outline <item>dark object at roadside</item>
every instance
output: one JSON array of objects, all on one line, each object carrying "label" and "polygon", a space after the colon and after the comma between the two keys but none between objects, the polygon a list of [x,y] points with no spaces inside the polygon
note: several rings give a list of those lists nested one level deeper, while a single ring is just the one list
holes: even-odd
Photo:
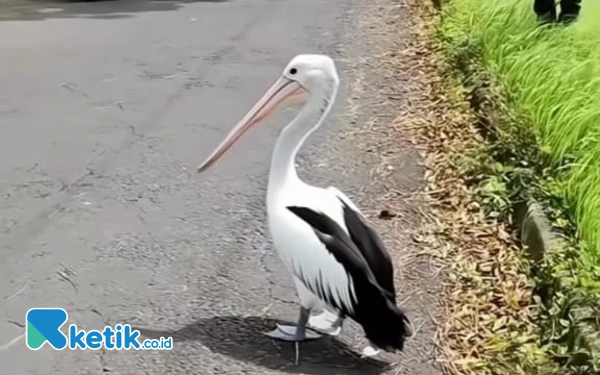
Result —
[{"label": "dark object at roadside", "polygon": [[381,210],[378,217],[381,219],[389,220],[398,216],[398,214],[390,210],[384,209],[385,210]]},{"label": "dark object at roadside", "polygon": [[567,24],[573,22],[578,17],[581,7],[581,0],[560,0],[560,7],[561,11],[557,18],[556,4],[554,0],[534,0],[534,10],[538,17],[538,19],[541,23],[562,22]]}]

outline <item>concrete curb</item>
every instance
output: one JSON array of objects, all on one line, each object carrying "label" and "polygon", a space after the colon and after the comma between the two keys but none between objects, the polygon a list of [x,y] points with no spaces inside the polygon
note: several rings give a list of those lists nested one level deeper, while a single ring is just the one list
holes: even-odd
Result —
[{"label": "concrete curb", "polygon": [[519,236],[523,246],[534,261],[538,262],[543,260],[550,249],[560,247],[565,247],[566,244],[552,229],[548,219],[539,203],[533,199],[516,204],[514,218],[519,230]]}]

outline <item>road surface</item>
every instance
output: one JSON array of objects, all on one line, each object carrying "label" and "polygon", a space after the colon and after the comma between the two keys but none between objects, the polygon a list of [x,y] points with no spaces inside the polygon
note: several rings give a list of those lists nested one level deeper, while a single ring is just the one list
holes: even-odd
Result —
[{"label": "road surface", "polygon": [[[348,83],[360,78],[348,62],[364,52],[356,21],[369,7],[359,0],[219,1],[116,1],[26,6],[3,8],[0,18],[0,365],[2,374],[122,374],[373,374],[387,371],[380,362],[358,360],[354,354],[364,343],[360,330],[350,323],[339,340],[326,339],[301,346],[300,365],[294,366],[293,346],[273,342],[259,333],[272,327],[273,319],[295,319],[297,311],[292,286],[274,253],[265,228],[264,199],[271,147],[283,123],[291,118],[291,112],[279,116],[267,126],[253,132],[211,172],[198,176],[194,169],[274,80],[291,57],[300,52],[325,52],[338,60],[344,87],[331,119],[302,152],[301,172],[309,181],[323,185],[335,184],[353,197],[369,178],[369,162],[343,138],[358,123],[347,121]],[[24,313],[31,307],[65,307],[71,322],[84,329],[100,329],[106,325],[129,323],[148,336],[175,336],[173,351],[55,351],[47,346],[35,352],[25,348]],[[420,374],[435,373],[420,353],[422,348],[391,359],[414,363]],[[417,173],[409,159],[403,173]]]}]

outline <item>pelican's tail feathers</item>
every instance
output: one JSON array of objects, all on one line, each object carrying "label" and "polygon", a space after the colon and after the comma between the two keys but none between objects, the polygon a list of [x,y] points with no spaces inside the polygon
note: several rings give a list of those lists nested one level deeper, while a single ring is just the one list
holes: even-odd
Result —
[{"label": "pelican's tail feathers", "polygon": [[372,309],[364,318],[358,317],[357,321],[361,324],[365,332],[366,337],[374,344],[380,348],[387,351],[402,351],[407,337],[412,336],[412,331],[410,327],[410,322],[405,313],[392,302],[386,299],[384,304],[379,308]]}]

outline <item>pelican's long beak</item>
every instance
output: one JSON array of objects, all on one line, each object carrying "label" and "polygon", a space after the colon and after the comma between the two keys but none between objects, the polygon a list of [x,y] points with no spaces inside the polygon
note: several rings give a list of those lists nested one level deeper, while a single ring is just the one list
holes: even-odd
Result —
[{"label": "pelican's long beak", "polygon": [[282,107],[297,104],[306,101],[309,92],[296,81],[281,77],[273,85],[229,133],[227,136],[206,160],[198,167],[197,171],[202,172],[206,170],[220,159],[241,137],[245,133],[253,126],[263,121],[279,107]]}]

